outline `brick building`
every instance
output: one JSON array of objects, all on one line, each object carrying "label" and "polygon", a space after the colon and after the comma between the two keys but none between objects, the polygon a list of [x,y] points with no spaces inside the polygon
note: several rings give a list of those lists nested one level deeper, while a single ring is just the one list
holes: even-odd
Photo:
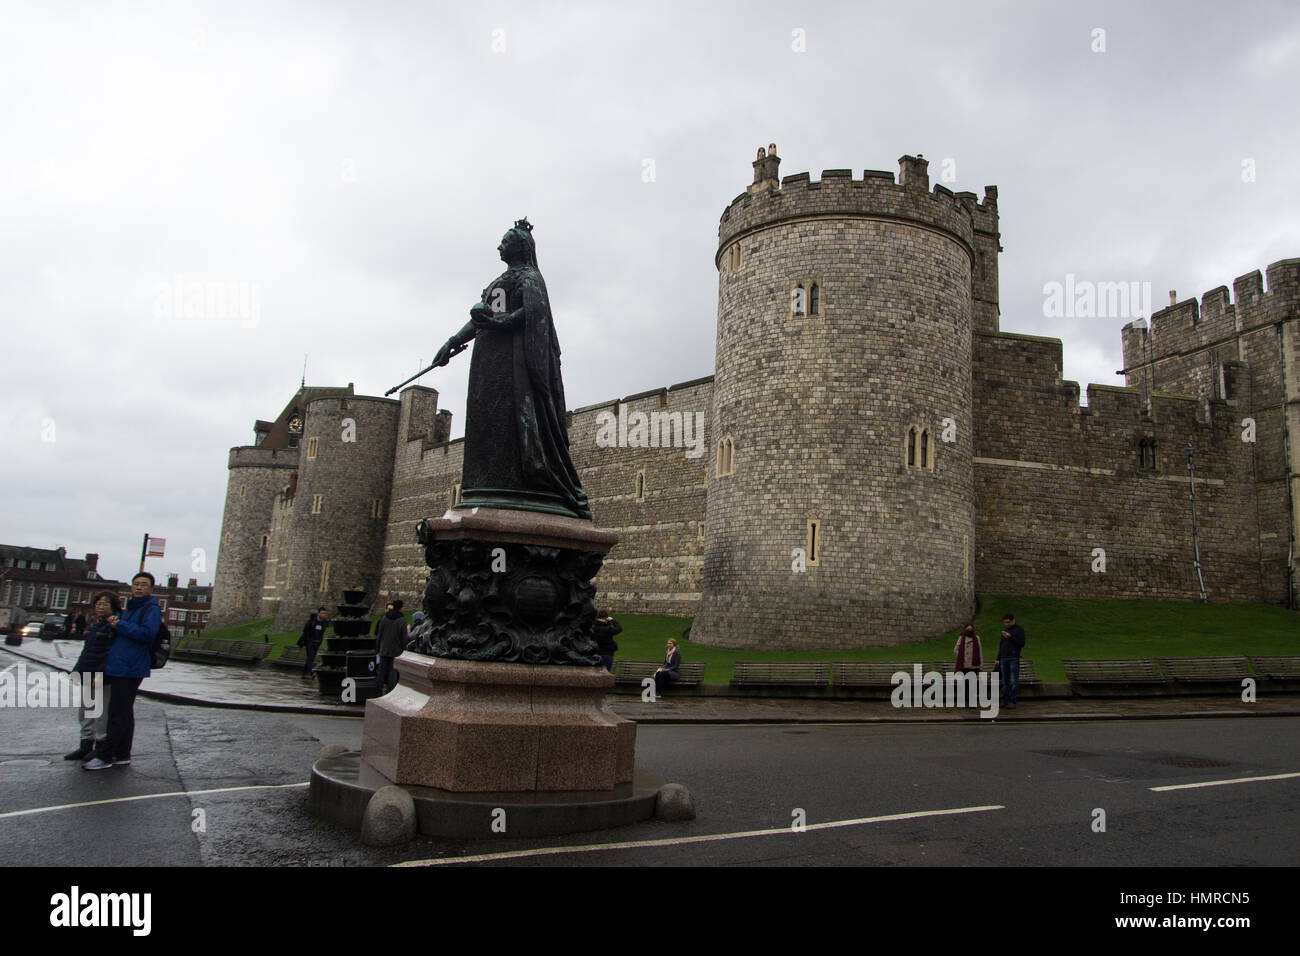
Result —
[{"label": "brick building", "polygon": [[[86,554],[84,559],[67,558],[65,548],[45,549],[0,545],[0,606],[13,612],[22,609],[28,621],[38,620],[51,613],[91,616],[92,596],[101,589],[116,593],[124,605],[130,595],[130,583],[106,579],[97,572],[98,554]],[[178,574],[170,574],[166,584],[159,582],[153,590],[173,635],[198,634],[204,629],[211,608],[212,584],[201,586],[192,577],[184,588],[178,585]]]},{"label": "brick building", "polygon": [[121,582],[106,580],[97,572],[98,554],[90,553],[79,559],[67,557],[65,548],[45,549],[0,544],[0,607],[9,609],[16,619],[19,610],[25,612],[27,620],[40,620],[45,614],[89,614],[91,594],[102,589],[114,590]]},{"label": "brick building", "polygon": [[[1294,548],[1300,452],[1300,259],[1278,262],[1233,284],[1168,308],[1122,329],[1127,388],[1091,385],[1081,408],[1079,384],[1061,380],[1061,340],[1001,331],[998,284],[998,195],[931,189],[924,158],[903,156],[899,172],[832,170],[781,178],[774,146],[753,161],[754,182],[723,211],[715,262],[719,275],[717,367],[715,375],[570,411],[570,447],[597,524],[621,535],[596,581],[600,602],[620,612],[694,615],[693,639],[722,646],[830,648],[902,643],[954,628],[972,613],[975,593],[1197,600],[1202,578],[1210,600],[1295,604]],[[364,586],[377,603],[397,597],[418,605],[427,574],[413,526],[457,501],[463,452],[433,389],[411,386],[395,401],[355,396],[347,389],[301,389],[274,423],[257,422],[254,445],[232,449],[213,610],[214,627],[274,615],[276,630],[290,630],[343,586]],[[1195,464],[1196,540],[1192,536],[1188,446]]]}]

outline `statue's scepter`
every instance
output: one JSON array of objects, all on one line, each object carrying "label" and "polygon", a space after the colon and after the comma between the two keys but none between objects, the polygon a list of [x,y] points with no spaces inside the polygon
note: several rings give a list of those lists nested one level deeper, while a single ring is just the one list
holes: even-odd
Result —
[{"label": "statue's scepter", "polygon": [[[448,362],[436,362],[436,361],[397,385],[389,389],[384,393],[385,397],[395,392],[431,371],[440,365],[444,365]],[[452,348],[448,356],[448,360],[466,349],[470,343],[465,343]]]}]

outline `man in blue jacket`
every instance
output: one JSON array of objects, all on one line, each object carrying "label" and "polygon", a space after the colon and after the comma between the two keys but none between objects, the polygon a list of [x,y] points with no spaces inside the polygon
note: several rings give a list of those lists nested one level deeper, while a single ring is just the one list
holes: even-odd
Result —
[{"label": "man in blue jacket", "polygon": [[130,764],[134,729],[133,707],[141,681],[151,675],[151,655],[153,643],[161,625],[161,609],[152,594],[155,578],[148,572],[141,572],[132,579],[132,595],[123,614],[110,616],[109,622],[113,630],[113,638],[104,668],[105,681],[110,693],[106,739],[96,745],[95,758],[83,766],[87,770],[102,770],[113,766]]}]

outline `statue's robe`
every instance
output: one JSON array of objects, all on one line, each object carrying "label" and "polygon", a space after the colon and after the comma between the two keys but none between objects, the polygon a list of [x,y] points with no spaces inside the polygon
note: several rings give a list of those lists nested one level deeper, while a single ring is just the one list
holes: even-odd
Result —
[{"label": "statue's robe", "polygon": [[494,315],[492,327],[476,330],[468,386],[462,499],[465,506],[479,504],[566,512],[590,520],[590,508],[569,452],[564,393],[560,368],[560,350],[544,281],[533,263],[510,267],[484,290],[483,301],[490,305],[500,300],[497,289],[504,293],[504,307]]}]

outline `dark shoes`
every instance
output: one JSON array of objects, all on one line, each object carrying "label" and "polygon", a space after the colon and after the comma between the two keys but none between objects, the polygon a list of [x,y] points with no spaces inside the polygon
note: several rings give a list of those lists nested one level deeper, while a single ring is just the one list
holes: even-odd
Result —
[{"label": "dark shoes", "polygon": [[79,749],[70,753],[65,755],[64,759],[70,761],[81,761],[87,759],[93,754],[94,748],[94,740],[82,740]]}]

